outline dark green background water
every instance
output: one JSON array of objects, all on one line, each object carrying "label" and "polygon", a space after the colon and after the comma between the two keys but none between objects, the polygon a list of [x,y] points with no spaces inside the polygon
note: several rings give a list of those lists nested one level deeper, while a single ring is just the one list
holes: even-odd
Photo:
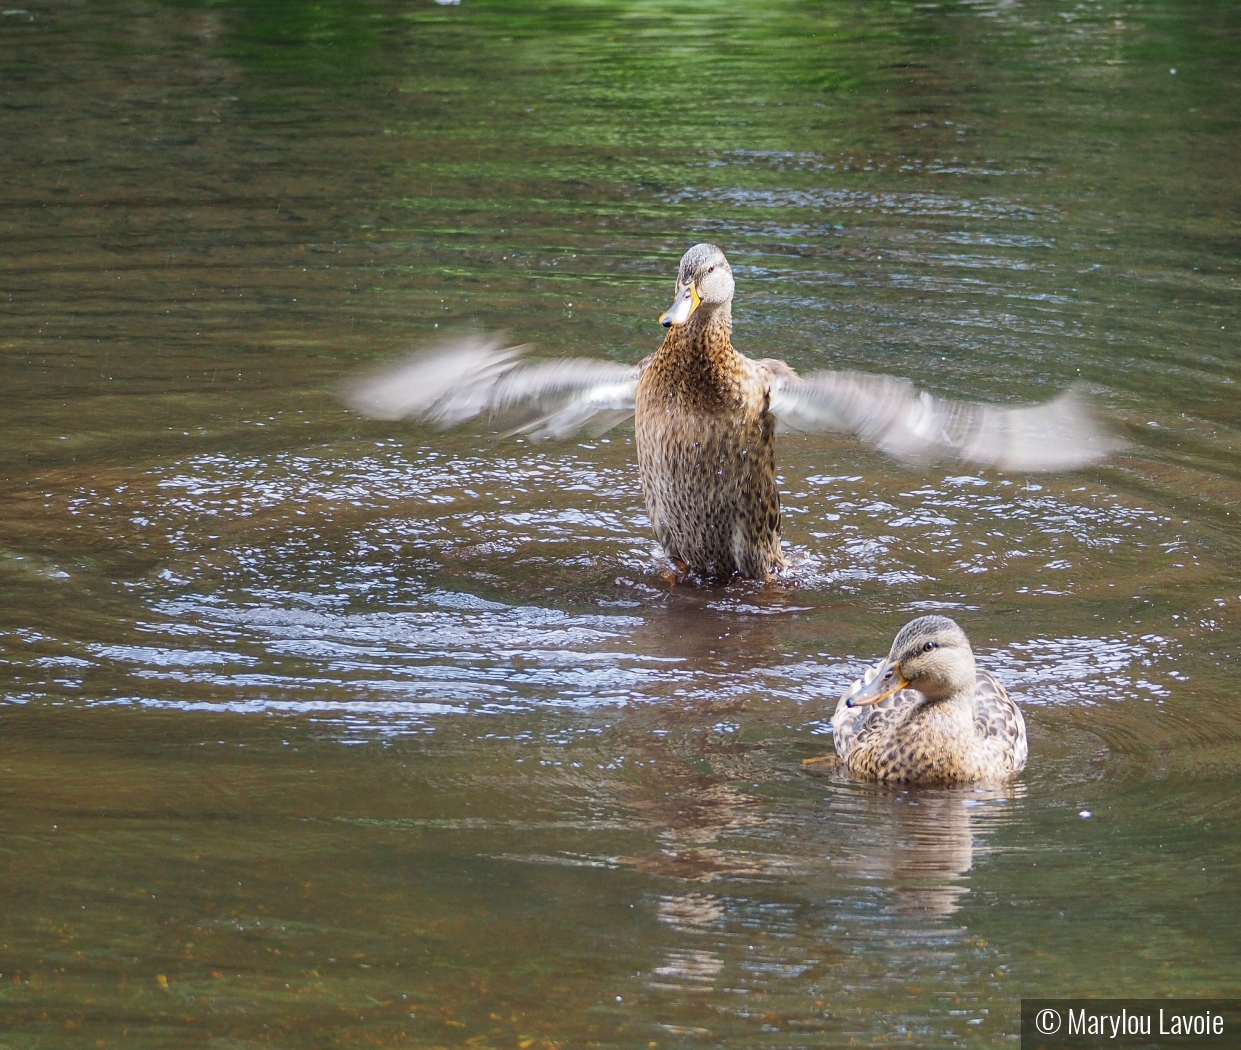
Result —
[{"label": "dark green background water", "polygon": [[[1241,7],[1209,2],[717,3],[53,3],[0,16],[0,385],[0,1048],[329,1046],[620,1047],[1014,1046],[1021,995],[1227,996],[1241,994],[1241,722],[1236,673],[1241,587],[1238,354]],[[842,438],[789,438],[781,444],[786,534],[799,573],[787,586],[669,589],[654,571],[629,430],[561,447],[494,439],[483,425],[443,434],[356,419],[334,397],[342,378],[445,331],[502,329],[542,350],[636,361],[657,345],[678,256],[696,239],[716,240],[734,264],[738,346],[795,364],[901,374],[942,395],[1040,401],[1079,381],[1131,443],[1105,467],[1050,478],[907,470]],[[899,792],[801,773],[800,759],[827,751],[834,698],[912,614],[954,614],[1027,712],[1032,761],[1009,792]]]}]

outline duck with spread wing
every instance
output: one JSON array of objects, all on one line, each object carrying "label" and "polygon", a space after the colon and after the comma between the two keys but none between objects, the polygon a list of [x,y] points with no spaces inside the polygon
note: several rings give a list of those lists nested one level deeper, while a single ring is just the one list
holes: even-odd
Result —
[{"label": "duck with spread wing", "polygon": [[669,330],[659,349],[634,366],[593,359],[536,360],[525,357],[526,346],[504,347],[499,340],[461,339],[353,384],[347,398],[356,410],[378,418],[411,418],[446,426],[479,416],[521,411],[538,415],[518,430],[533,437],[565,437],[582,430],[598,435],[632,415],[645,503],[657,540],[679,569],[707,580],[771,577],[785,566],[775,460],[776,427],[802,431],[845,430],[901,460],[923,462],[946,459],[1022,472],[1074,469],[1098,460],[1118,446],[1072,391],[1046,404],[1013,408],[947,400],[917,392],[908,381],[857,373],[820,371],[801,376],[781,360],[748,358],[731,344],[734,277],[723,251],[706,242],[690,248],[681,259],[673,303],[659,320]]}]

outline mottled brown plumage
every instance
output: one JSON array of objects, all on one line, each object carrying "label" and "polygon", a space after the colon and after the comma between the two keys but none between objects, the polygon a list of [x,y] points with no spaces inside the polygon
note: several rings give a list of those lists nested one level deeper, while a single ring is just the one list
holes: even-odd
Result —
[{"label": "mottled brown plumage", "polygon": [[780,513],[775,464],[775,418],[769,410],[769,377],[763,364],[741,355],[731,344],[732,276],[724,255],[714,245],[699,245],[682,259],[677,299],[669,315],[683,302],[692,310],[683,322],[673,323],[659,350],[643,364],[636,389],[635,418],[636,445],[646,507],[656,536],[670,559],[706,578],[721,579],[737,575],[763,579],[785,565],[780,539]]},{"label": "mottled brown plumage", "polygon": [[840,698],[833,719],[835,750],[850,772],[863,779],[932,785],[946,785],[1007,778],[1021,771],[1027,761],[1028,749],[1024,718],[1001,684],[988,672],[976,669],[968,638],[955,622],[944,616],[925,616],[910,622],[897,634],[887,659],[880,663],[864,684],[858,681]]}]

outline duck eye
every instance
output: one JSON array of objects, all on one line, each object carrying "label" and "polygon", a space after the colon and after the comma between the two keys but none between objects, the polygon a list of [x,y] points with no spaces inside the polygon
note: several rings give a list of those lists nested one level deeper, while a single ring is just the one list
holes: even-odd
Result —
[{"label": "duck eye", "polygon": [[713,273],[715,268],[714,265],[713,265],[708,268],[708,274]]},{"label": "duck eye", "polygon": [[924,646],[924,651],[928,652],[933,650],[937,648],[937,644],[933,641],[928,641]]}]

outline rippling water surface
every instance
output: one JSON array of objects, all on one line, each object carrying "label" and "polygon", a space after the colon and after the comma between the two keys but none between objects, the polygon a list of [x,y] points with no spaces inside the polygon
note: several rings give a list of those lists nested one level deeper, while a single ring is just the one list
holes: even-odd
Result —
[{"label": "rippling water surface", "polygon": [[[1241,608],[1238,191],[1241,27],[1234,4],[1154,0],[672,5],[66,3],[3,12],[0,295],[0,800],[0,1046],[654,1046],[1015,1045],[1021,995],[1240,995],[1241,726],[1234,670]],[[844,438],[786,437],[779,450],[791,577],[774,585],[672,586],[659,574],[627,427],[579,444],[530,444],[477,425],[443,434],[356,418],[335,397],[345,377],[445,332],[502,329],[542,350],[636,361],[657,345],[677,258],[694,239],[718,241],[735,266],[737,345],[796,365],[897,373],[947,397],[1038,401],[1079,382],[1129,444],[1103,467],[1032,478],[904,468]],[[834,699],[913,614],[952,614],[1024,708],[1032,737],[1030,769],[1008,790],[901,791],[802,772],[801,759],[828,752]]]}]

